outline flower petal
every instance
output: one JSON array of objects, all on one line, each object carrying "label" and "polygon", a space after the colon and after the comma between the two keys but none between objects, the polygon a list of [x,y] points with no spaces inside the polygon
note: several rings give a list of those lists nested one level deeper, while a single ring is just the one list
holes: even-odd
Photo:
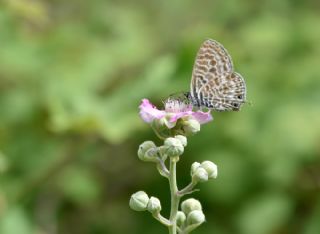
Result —
[{"label": "flower petal", "polygon": [[175,127],[176,123],[176,121],[173,121],[171,120],[173,117],[171,113],[167,113],[165,117],[162,118],[163,123],[167,126],[166,127],[170,129]]},{"label": "flower petal", "polygon": [[209,112],[196,111],[198,112],[193,112],[192,115],[200,124],[204,124],[213,120],[213,118],[209,110]]},{"label": "flower petal", "polygon": [[174,122],[179,121],[177,120],[181,118],[189,115],[190,116],[192,115],[192,111],[187,111],[183,112],[176,113],[170,118],[170,122]]},{"label": "flower petal", "polygon": [[143,99],[139,107],[140,109],[140,115],[143,120],[148,123],[152,122],[155,119],[159,119],[165,116],[165,111],[158,110],[154,105],[152,105],[148,99]]}]

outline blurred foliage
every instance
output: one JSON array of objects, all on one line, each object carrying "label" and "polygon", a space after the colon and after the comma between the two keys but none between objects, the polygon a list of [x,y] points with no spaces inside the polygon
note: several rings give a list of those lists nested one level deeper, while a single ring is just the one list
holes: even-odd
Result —
[{"label": "blurred foliage", "polygon": [[193,161],[212,160],[219,166],[219,177],[214,182],[201,186],[201,193],[194,195],[203,202],[207,221],[196,233],[285,234],[316,234],[320,232],[320,65],[320,3],[316,0],[270,0],[266,1],[242,0],[165,1],[57,0],[3,0],[0,4],[0,232],[4,234],[166,233],[167,230],[145,213],[137,213],[130,210],[128,204],[129,197],[135,191],[145,187],[148,194],[158,196],[163,203],[165,216],[169,211],[167,181],[158,175],[153,165],[139,162],[136,155],[138,145],[144,140],[157,140],[150,128],[140,120],[137,108],[142,98],[148,98],[158,104],[171,93],[188,90],[193,62],[198,48],[205,38],[213,38],[221,42],[232,55],[236,69],[245,77],[248,88],[248,99],[252,102],[237,113],[214,113],[215,120],[204,127],[199,134],[190,138],[186,152],[178,166],[180,188],[189,182],[189,167]]}]

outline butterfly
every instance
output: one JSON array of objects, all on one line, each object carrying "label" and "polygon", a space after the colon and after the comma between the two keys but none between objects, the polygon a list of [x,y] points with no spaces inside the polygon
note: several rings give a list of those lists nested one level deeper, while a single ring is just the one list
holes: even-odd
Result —
[{"label": "butterfly", "polygon": [[190,88],[190,92],[184,93],[185,97],[190,101],[193,106],[200,108],[205,107],[214,111],[239,111],[241,107],[246,101],[246,85],[242,76],[238,73],[234,71],[233,64],[231,57],[225,48],[218,42],[208,38],[201,46],[196,57],[193,69]]}]

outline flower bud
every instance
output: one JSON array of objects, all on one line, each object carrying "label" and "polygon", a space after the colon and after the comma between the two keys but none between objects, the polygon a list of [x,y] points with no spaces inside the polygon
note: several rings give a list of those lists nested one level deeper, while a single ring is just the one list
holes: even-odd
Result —
[{"label": "flower bud", "polygon": [[192,211],[197,210],[201,211],[202,209],[201,203],[197,200],[193,198],[189,198],[191,199],[188,199],[183,202],[182,201],[181,207],[182,211],[187,215]]},{"label": "flower bud", "polygon": [[184,147],[187,146],[187,138],[185,136],[181,135],[178,135],[174,137],[179,140]]},{"label": "flower bud", "polygon": [[184,212],[180,211],[177,212],[176,221],[178,226],[182,226],[186,219],[186,216]]},{"label": "flower bud", "polygon": [[184,132],[188,135],[192,135],[200,131],[200,123],[196,120],[192,118],[188,118],[188,119],[184,121],[183,128]]},{"label": "flower bud", "polygon": [[208,174],[206,170],[202,167],[201,166],[199,167],[195,170],[193,176],[192,174],[192,179],[196,182],[204,182],[208,180]]},{"label": "flower bud", "polygon": [[198,162],[194,162],[191,167],[191,176],[193,176],[195,171],[196,171],[197,168],[201,166],[202,165]]},{"label": "flower bud", "polygon": [[154,214],[155,213],[159,213],[161,210],[161,204],[159,199],[155,197],[151,197],[149,200],[147,207],[147,209],[150,213]]},{"label": "flower bud", "polygon": [[153,162],[158,162],[157,155],[158,150],[154,142],[150,141],[144,141],[139,147],[138,152],[138,156],[140,160],[144,161]]},{"label": "flower bud", "polygon": [[179,156],[184,152],[184,148],[180,140],[179,140],[175,138],[169,137],[164,141],[164,145],[167,149],[166,150],[167,155],[170,157],[174,157]]},{"label": "flower bud", "polygon": [[173,128],[176,124],[175,122],[171,122],[170,119],[172,118],[173,114],[171,113],[166,113],[166,115],[160,119],[159,120],[159,125],[166,126],[166,128],[170,128],[169,129]]},{"label": "flower bud", "polygon": [[205,216],[202,211],[203,210],[194,210],[190,212],[187,217],[187,224],[190,225],[198,225],[202,224],[205,220]]},{"label": "flower bud", "polygon": [[159,156],[161,157],[162,161],[166,161],[167,157],[167,152],[166,154],[167,147],[163,146],[159,146],[158,148]]},{"label": "flower bud", "polygon": [[201,167],[203,167],[206,171],[208,175],[208,178],[216,178],[218,174],[218,172],[217,165],[210,161],[205,161],[201,163]]},{"label": "flower bud", "polygon": [[148,195],[143,191],[138,191],[131,196],[129,204],[130,208],[136,211],[144,211],[146,210],[148,205],[149,199]]}]

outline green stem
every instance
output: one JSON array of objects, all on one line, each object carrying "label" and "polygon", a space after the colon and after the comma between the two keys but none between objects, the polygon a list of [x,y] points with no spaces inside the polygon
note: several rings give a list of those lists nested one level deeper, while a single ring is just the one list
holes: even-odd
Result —
[{"label": "green stem", "polygon": [[178,191],[176,179],[176,164],[178,157],[170,157],[170,167],[169,172],[170,170],[169,180],[171,195],[171,205],[170,220],[171,224],[169,227],[169,233],[172,234],[176,234],[177,232],[177,228],[176,217],[177,215],[180,198],[178,194]]},{"label": "green stem", "polygon": [[[170,173],[167,168],[163,160],[159,157],[158,160],[159,166],[160,164],[160,168],[162,171],[164,176],[168,178],[170,174]],[[160,174],[162,175],[161,172]]]},{"label": "green stem", "polygon": [[153,217],[159,221],[161,223],[166,226],[170,226],[171,224],[169,220],[163,217],[160,213],[155,213],[157,214],[153,214]]},{"label": "green stem", "polygon": [[182,190],[178,191],[178,195],[181,197],[185,195],[190,194],[196,191],[199,191],[197,190],[193,190],[193,189],[197,183],[198,182],[192,181],[191,183],[184,188]]},{"label": "green stem", "polygon": [[163,140],[167,139],[166,138],[160,135],[156,128],[152,125],[154,124],[151,124],[151,127],[157,136],[158,137]]}]

